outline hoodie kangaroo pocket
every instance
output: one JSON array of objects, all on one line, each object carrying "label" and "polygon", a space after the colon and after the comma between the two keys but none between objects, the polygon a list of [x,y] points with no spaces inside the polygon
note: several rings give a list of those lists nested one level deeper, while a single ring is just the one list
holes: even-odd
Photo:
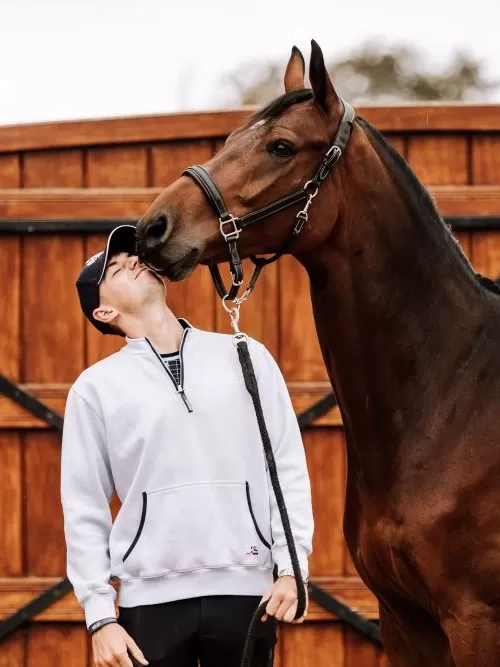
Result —
[{"label": "hoodie kangaroo pocket", "polygon": [[252,508],[248,484],[244,482],[217,482],[179,486],[143,493],[143,509],[136,536],[123,556],[123,574],[133,577],[154,577],[171,573],[210,568],[219,568],[233,566],[271,566],[271,560],[269,547],[270,529],[264,530],[258,524]]}]

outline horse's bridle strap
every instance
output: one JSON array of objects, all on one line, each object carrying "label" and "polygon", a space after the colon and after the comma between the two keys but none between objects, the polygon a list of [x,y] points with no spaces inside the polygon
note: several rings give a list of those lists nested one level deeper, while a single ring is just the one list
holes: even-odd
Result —
[{"label": "horse's bridle strap", "polygon": [[201,165],[189,166],[181,174],[193,178],[217,212],[221,233],[227,243],[232,283],[230,290],[226,292],[218,267],[213,265],[209,267],[217,291],[223,299],[234,300],[243,282],[243,268],[237,247],[237,241],[242,230],[256,222],[301,201],[307,200],[303,208],[296,216],[295,224],[283,246],[273,257],[265,260],[251,256],[256,269],[245,294],[249,294],[253,288],[263,266],[276,260],[289,250],[294,240],[301,232],[308,218],[307,212],[312,200],[316,195],[322,183],[328,176],[332,168],[340,159],[347,145],[355,116],[354,108],[342,100],[343,112],[333,141],[311,179],[300,189],[245,215],[238,218],[229,213],[220,190],[207,169]]},{"label": "horse's bridle strap", "polygon": [[204,167],[197,165],[186,168],[182,173],[182,175],[189,175],[196,181],[203,191],[206,197],[215,208],[220,219],[224,220],[229,218],[230,216],[226,208],[224,200],[217,185],[208,172]]}]

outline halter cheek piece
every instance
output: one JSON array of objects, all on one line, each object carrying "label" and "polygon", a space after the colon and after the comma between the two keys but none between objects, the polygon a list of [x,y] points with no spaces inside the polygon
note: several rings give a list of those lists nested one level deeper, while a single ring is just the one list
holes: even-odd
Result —
[{"label": "halter cheek piece", "polygon": [[[246,300],[254,288],[258,277],[263,267],[275,261],[288,251],[294,240],[302,231],[308,219],[308,210],[322,183],[328,176],[332,168],[339,160],[348,143],[355,115],[353,108],[341,99],[343,106],[343,113],[333,142],[323,158],[313,177],[305,183],[301,189],[296,191],[239,218],[229,213],[220,190],[206,168],[202,166],[190,166],[181,173],[190,176],[202,190],[218,216],[220,232],[227,243],[232,284],[228,292],[226,289],[217,265],[210,265],[209,269],[217,291],[224,303],[226,299],[239,304]],[[296,214],[295,223],[288,238],[278,253],[267,259],[250,256],[255,268],[247,288],[241,297],[236,298],[243,281],[243,268],[237,245],[237,241],[243,229],[302,200],[306,200],[304,207]]]}]

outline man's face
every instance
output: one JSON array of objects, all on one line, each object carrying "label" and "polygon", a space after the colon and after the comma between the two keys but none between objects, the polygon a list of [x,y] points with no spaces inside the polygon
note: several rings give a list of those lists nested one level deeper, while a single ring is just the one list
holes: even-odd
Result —
[{"label": "man's face", "polygon": [[99,287],[100,299],[100,307],[112,308],[121,314],[139,314],[143,306],[154,301],[165,300],[165,287],[163,281],[155,274],[141,263],[136,255],[132,255],[122,252],[109,258],[103,279]]}]

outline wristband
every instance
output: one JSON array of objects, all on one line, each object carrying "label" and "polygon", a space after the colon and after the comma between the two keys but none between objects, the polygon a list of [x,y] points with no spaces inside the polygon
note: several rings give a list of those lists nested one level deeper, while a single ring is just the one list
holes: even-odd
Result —
[{"label": "wristband", "polygon": [[[286,576],[290,576],[295,577],[294,573],[293,568],[286,568],[281,570],[280,570],[278,574],[278,577]],[[302,569],[300,569],[302,576],[304,584],[308,584],[308,579],[309,577],[307,572],[306,572]]]},{"label": "wristband", "polygon": [[90,636],[91,636],[98,630],[104,626],[111,623],[116,623],[117,619],[114,617],[108,617],[110,618],[105,618],[97,621],[90,625],[88,629]]}]

